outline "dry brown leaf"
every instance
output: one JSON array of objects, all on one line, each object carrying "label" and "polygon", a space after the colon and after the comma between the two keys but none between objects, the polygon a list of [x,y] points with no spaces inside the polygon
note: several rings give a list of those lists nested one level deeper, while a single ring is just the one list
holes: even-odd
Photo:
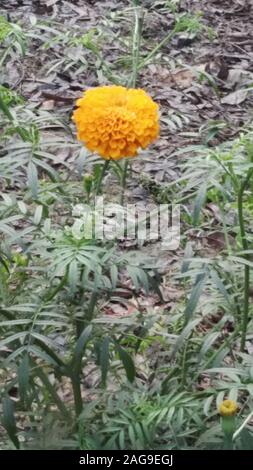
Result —
[{"label": "dry brown leaf", "polygon": [[231,93],[222,98],[221,101],[222,104],[237,105],[241,103],[246,100],[248,94],[248,90],[246,89],[240,89],[233,92]]}]

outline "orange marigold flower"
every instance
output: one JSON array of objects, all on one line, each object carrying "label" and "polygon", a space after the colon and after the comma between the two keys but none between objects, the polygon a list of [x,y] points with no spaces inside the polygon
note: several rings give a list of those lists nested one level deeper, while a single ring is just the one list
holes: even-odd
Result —
[{"label": "orange marigold flower", "polygon": [[129,89],[119,86],[104,86],[88,90],[84,94],[82,98],[78,99],[76,103],[77,107],[73,114],[73,119],[76,124],[78,133],[78,139],[83,142],[89,150],[98,152],[100,156],[106,159],[118,160],[124,157],[132,157],[136,155],[139,148],[145,148],[157,138],[159,133],[159,128],[158,105],[141,89]]},{"label": "orange marigold flower", "polygon": [[236,402],[232,400],[228,399],[225,399],[219,406],[219,412],[222,417],[232,416],[236,414],[238,410],[238,406]]}]

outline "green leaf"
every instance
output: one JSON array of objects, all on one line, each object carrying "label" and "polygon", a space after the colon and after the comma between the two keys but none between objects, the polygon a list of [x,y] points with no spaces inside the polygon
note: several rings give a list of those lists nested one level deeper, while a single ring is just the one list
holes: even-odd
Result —
[{"label": "green leaf", "polygon": [[153,290],[158,296],[161,302],[164,303],[165,301],[163,297],[163,295],[161,291],[160,286],[161,280],[159,276],[161,276],[158,274],[156,272],[154,276],[148,274],[148,278],[150,286]]},{"label": "green leaf", "polygon": [[103,340],[101,345],[100,354],[100,363],[102,380],[102,384],[105,385],[107,377],[109,365],[109,353],[110,339],[107,335]]},{"label": "green leaf", "polygon": [[136,270],[136,268],[132,266],[127,266],[127,271],[131,279],[136,290],[138,290],[140,287],[138,276]]},{"label": "green leaf", "polygon": [[[34,342],[34,343],[42,349],[45,353],[45,355],[40,354],[39,349],[37,354],[36,354],[35,350],[37,349],[32,346],[30,346],[30,350],[39,357],[44,357],[42,358],[51,364],[53,363],[56,367],[56,365],[60,367],[62,371],[66,368],[66,364],[64,362],[57,354],[53,349],[51,349],[49,345],[45,343],[43,339],[44,338],[41,334],[38,338],[38,336],[35,337],[33,334]],[[47,359],[49,355],[49,362]]]},{"label": "green leaf", "polygon": [[14,341],[18,339],[25,338],[27,334],[27,332],[18,332],[20,333],[16,333],[0,341],[0,347],[7,345]]},{"label": "green leaf", "polygon": [[118,269],[116,265],[114,264],[113,264],[110,269],[110,275],[112,287],[114,289],[116,288],[118,277]]},{"label": "green leaf", "polygon": [[44,385],[47,389],[58,408],[62,414],[65,418],[65,419],[70,420],[70,415],[65,405],[63,400],[60,398],[55,389],[55,388],[50,382],[48,378],[47,374],[45,374],[42,368],[36,367],[35,366],[36,375],[40,378]]},{"label": "green leaf", "polygon": [[92,331],[92,325],[88,325],[83,331],[79,338],[78,339],[74,350],[72,362],[72,365],[77,372],[79,372],[81,367],[81,363],[85,348],[90,338]]},{"label": "green leaf", "polygon": [[8,356],[1,362],[1,366],[4,368],[9,367],[9,366],[15,359],[15,363],[16,363],[17,357],[27,351],[27,350],[26,346],[22,346],[20,347],[15,349],[12,353],[8,354]]},{"label": "green leaf", "polygon": [[183,330],[179,337],[177,339],[172,351],[170,359],[172,360],[174,357],[179,348],[181,347],[184,342],[185,339],[190,335],[193,330],[199,323],[203,321],[202,317],[191,321],[187,325]]},{"label": "green leaf", "polygon": [[69,265],[68,270],[68,280],[70,288],[71,294],[74,295],[77,289],[77,287],[79,279],[79,273],[78,264],[76,260],[74,258]]},{"label": "green leaf", "polygon": [[131,444],[133,449],[136,449],[136,438],[135,431],[133,425],[129,425],[128,430],[129,440],[130,438]]},{"label": "green leaf", "polygon": [[37,169],[35,165],[32,161],[30,161],[27,168],[27,172],[28,184],[30,186],[33,198],[36,199],[38,194],[38,176]]},{"label": "green leaf", "polygon": [[211,332],[203,342],[202,345],[201,349],[199,353],[199,360],[201,360],[205,354],[209,351],[215,341],[218,339],[220,335],[220,331],[215,331],[217,332]]},{"label": "green leaf", "polygon": [[117,352],[118,352],[120,360],[121,360],[124,368],[126,372],[127,377],[130,382],[133,382],[135,378],[136,372],[134,362],[132,358],[128,352],[124,349],[114,340]]},{"label": "green leaf", "polygon": [[66,366],[61,365],[54,360],[49,347],[50,353],[51,354],[47,354],[44,350],[30,344],[29,349],[29,353],[33,355],[35,357],[43,360],[45,364],[53,366],[55,371],[59,372],[60,371],[62,375],[67,375],[67,373]]},{"label": "green leaf", "polygon": [[214,395],[209,396],[206,400],[205,400],[203,408],[203,411],[206,417],[207,416],[209,415],[210,408],[214,399]]},{"label": "green leaf", "polygon": [[146,294],[148,294],[149,290],[149,279],[147,274],[143,269],[137,268],[138,269],[137,274],[138,277],[140,282],[144,289]]},{"label": "green leaf", "polygon": [[253,262],[250,261],[246,259],[241,257],[242,258],[234,256],[229,256],[229,260],[233,261],[233,262],[246,265],[250,267],[251,268],[253,268]]},{"label": "green leaf", "polygon": [[18,376],[19,392],[21,401],[24,403],[27,401],[29,385],[29,370],[30,372],[29,363],[29,357],[27,353],[26,353],[23,357],[21,362],[18,368],[17,374]]},{"label": "green leaf", "polygon": [[206,181],[204,184],[200,186],[199,190],[198,190],[194,205],[193,212],[193,224],[194,226],[198,225],[200,216],[201,210],[205,202],[206,198],[207,186]]},{"label": "green leaf", "polygon": [[2,424],[6,430],[8,434],[9,437],[13,443],[16,448],[19,449],[20,447],[19,441],[17,437],[17,430],[15,417],[14,412],[14,408],[13,401],[7,396],[3,399],[2,404],[2,411],[3,415],[2,420]]},{"label": "green leaf", "polygon": [[57,172],[48,164],[44,161],[40,160],[36,158],[33,159],[33,160],[36,165],[37,166],[41,167],[47,174],[53,182],[58,182],[59,180],[59,178]]},{"label": "green leaf", "polygon": [[38,205],[35,211],[33,222],[35,225],[39,225],[39,224],[41,221],[42,216],[43,212],[43,207],[42,205]]},{"label": "green leaf", "polygon": [[131,278],[135,288],[137,290],[143,287],[146,293],[150,292],[149,291],[149,279],[147,273],[142,269],[138,267],[134,266],[127,266],[127,269],[128,273]]},{"label": "green leaf", "polygon": [[0,255],[0,262],[8,273],[9,273],[9,269],[7,264],[3,257]]},{"label": "green leaf", "polygon": [[17,203],[18,207],[21,212],[21,213],[25,215],[27,213],[28,209],[26,205],[23,201],[17,201]]},{"label": "green leaf", "polygon": [[184,313],[186,321],[188,322],[192,316],[197,306],[199,299],[201,295],[206,282],[207,277],[207,273],[205,272],[203,273],[202,273],[197,276],[195,284],[191,292],[191,294]]},{"label": "green leaf", "polygon": [[124,450],[126,446],[125,445],[125,433],[123,429],[122,429],[119,434],[119,448],[122,450]]},{"label": "green leaf", "polygon": [[185,248],[183,260],[182,264],[181,271],[182,274],[187,272],[189,268],[190,263],[190,259],[192,259],[194,254],[193,251],[191,242],[187,242]]},{"label": "green leaf", "polygon": [[248,429],[243,429],[240,435],[240,442],[239,449],[242,450],[253,450],[253,437],[252,433],[250,433]]},{"label": "green leaf", "polygon": [[10,111],[9,110],[8,106],[7,106],[2,98],[1,93],[0,96],[0,108],[12,123],[13,119],[13,117]]},{"label": "green leaf", "polygon": [[216,286],[217,288],[224,297],[228,304],[228,306],[234,310],[235,310],[235,306],[230,297],[224,284],[222,280],[218,274],[215,270],[210,270],[210,273],[212,280]]}]

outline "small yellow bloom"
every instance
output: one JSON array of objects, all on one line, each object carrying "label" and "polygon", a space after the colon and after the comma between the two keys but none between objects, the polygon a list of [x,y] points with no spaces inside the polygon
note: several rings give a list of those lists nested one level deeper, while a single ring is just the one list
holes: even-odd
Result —
[{"label": "small yellow bloom", "polygon": [[119,86],[105,86],[87,90],[82,97],[76,101],[77,108],[73,114],[72,118],[76,125],[78,138],[91,151],[98,152],[102,158],[116,160],[126,157],[132,157],[136,156],[139,148],[145,148],[157,138],[159,134],[159,126],[158,105],[141,89],[129,89]]},{"label": "small yellow bloom", "polygon": [[236,414],[238,409],[238,406],[236,402],[232,400],[226,399],[228,400],[224,400],[219,406],[219,412],[223,417],[232,416]]}]

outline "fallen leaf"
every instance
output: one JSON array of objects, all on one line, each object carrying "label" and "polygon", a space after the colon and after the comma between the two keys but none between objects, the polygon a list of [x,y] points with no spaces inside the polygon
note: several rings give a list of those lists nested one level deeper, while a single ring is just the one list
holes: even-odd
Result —
[{"label": "fallen leaf", "polygon": [[53,109],[55,105],[55,104],[54,100],[47,100],[43,101],[43,102],[41,106],[42,109],[49,111]]},{"label": "fallen leaf", "polygon": [[229,70],[229,72],[227,80],[228,85],[232,88],[233,87],[239,83],[240,83],[242,76],[243,70],[238,68],[234,69]]},{"label": "fallen leaf", "polygon": [[248,90],[246,89],[240,89],[227,95],[221,99],[221,103],[224,104],[237,105],[241,103],[246,99],[248,94]]},{"label": "fallen leaf", "polygon": [[181,70],[172,74],[172,78],[173,82],[181,88],[186,88],[190,87],[195,77],[191,70],[187,69],[183,69],[185,70]]}]

